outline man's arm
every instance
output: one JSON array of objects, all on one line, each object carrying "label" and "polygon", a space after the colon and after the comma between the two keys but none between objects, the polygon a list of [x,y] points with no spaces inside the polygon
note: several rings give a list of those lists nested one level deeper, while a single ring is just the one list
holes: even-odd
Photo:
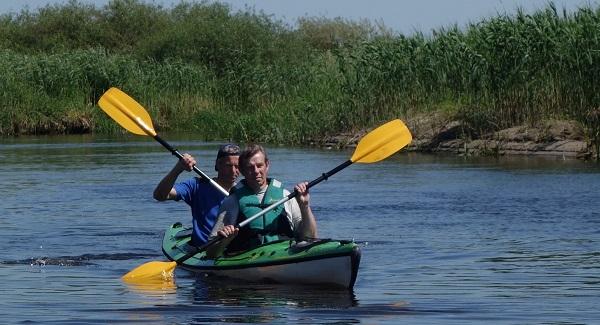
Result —
[{"label": "man's arm", "polygon": [[195,159],[189,154],[184,154],[182,159],[180,159],[170,172],[161,180],[153,192],[153,196],[156,200],[161,201],[176,199],[177,193],[173,186],[177,178],[184,170],[191,171],[193,167],[196,163]]},{"label": "man's arm", "polygon": [[302,240],[308,239],[317,238],[317,226],[315,217],[310,206],[310,196],[308,191],[307,182],[296,184],[295,189],[298,193],[296,197],[296,201],[298,204],[301,216],[301,221],[298,226],[296,231],[297,239]]},{"label": "man's arm", "polygon": [[302,220],[298,228],[298,239],[301,240],[312,239],[317,238],[317,227],[315,218],[309,205],[303,207],[301,204],[300,208],[302,216]]}]

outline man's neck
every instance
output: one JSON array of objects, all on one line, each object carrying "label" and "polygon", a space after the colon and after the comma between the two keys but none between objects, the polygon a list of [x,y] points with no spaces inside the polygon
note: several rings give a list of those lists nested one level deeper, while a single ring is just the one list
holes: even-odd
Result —
[{"label": "man's neck", "polygon": [[267,187],[268,187],[268,183],[266,183],[262,185],[256,186],[258,187],[251,186],[245,181],[247,180],[242,180],[243,184],[249,188],[256,194],[266,191]]},{"label": "man's neck", "polygon": [[216,183],[220,185],[224,189],[229,192],[231,189],[235,184],[234,182],[231,182],[220,179],[217,177],[214,179]]}]

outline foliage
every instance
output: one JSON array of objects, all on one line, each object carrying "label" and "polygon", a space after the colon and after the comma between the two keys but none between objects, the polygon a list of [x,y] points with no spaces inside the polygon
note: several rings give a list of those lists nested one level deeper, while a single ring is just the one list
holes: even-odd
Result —
[{"label": "foliage", "polygon": [[431,34],[395,35],[384,26],[366,21],[302,17],[295,28],[251,8],[235,12],[226,4],[215,2],[182,2],[170,8],[135,0],[113,0],[101,8],[73,0],[61,5],[50,5],[36,11],[25,10],[0,16],[0,134],[84,132],[113,132],[117,129],[93,107],[100,95],[112,85],[122,88],[149,109],[159,128],[197,129],[209,139],[230,138],[241,140],[295,143],[321,139],[327,135],[374,126],[386,120],[419,112],[443,110],[463,120],[472,133],[487,132],[522,123],[532,123],[544,118],[568,118],[580,121],[592,136],[600,128],[591,114],[600,107],[600,8],[584,7],[572,13],[558,10],[551,2],[543,10],[530,14],[520,11],[513,15],[502,14],[461,28],[454,26],[436,30]]}]

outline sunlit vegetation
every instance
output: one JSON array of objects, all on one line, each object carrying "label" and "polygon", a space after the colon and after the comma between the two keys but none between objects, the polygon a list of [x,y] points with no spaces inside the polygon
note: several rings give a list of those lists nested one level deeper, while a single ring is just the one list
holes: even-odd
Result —
[{"label": "sunlit vegetation", "polygon": [[441,110],[464,122],[466,135],[471,136],[519,124],[532,124],[542,119],[561,118],[578,120],[586,129],[591,140],[598,141],[600,98],[600,9],[587,6],[569,13],[551,4],[532,15],[522,12],[497,16],[466,26],[451,26],[425,34],[399,35],[377,22],[311,17],[302,17],[294,27],[254,9],[235,12],[224,3],[182,3],[168,8],[135,0],[115,0],[101,8],[75,1],[0,16],[0,134],[114,132],[120,131],[95,105],[100,95],[111,86],[117,86],[148,108],[158,129],[199,132],[207,139],[301,143],[340,132],[372,127],[388,119]]}]

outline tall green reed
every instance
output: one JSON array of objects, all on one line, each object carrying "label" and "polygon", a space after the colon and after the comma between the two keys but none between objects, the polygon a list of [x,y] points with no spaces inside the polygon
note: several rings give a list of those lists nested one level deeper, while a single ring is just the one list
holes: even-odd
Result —
[{"label": "tall green reed", "polygon": [[559,10],[551,3],[544,9],[531,14],[520,11],[513,15],[503,14],[463,27],[455,26],[434,30],[432,34],[396,35],[382,26],[339,19],[302,18],[296,28],[251,9],[234,13],[226,4],[206,2],[182,2],[169,9],[135,0],[114,0],[100,9],[73,0],[63,5],[49,6],[37,12],[25,12],[0,16],[0,134],[30,132],[69,132],[68,125],[83,124],[82,128],[71,126],[76,131],[116,132],[116,128],[93,109],[98,97],[110,86],[119,86],[144,104],[151,112],[158,128],[196,130],[208,139],[229,138],[253,141],[302,143],[340,132],[372,127],[389,118],[442,110],[464,121],[467,131],[474,135],[524,123],[532,124],[541,119],[566,118],[578,120],[592,133],[597,126],[589,113],[600,107],[598,85],[600,57],[600,8],[585,7],[571,13]]}]

